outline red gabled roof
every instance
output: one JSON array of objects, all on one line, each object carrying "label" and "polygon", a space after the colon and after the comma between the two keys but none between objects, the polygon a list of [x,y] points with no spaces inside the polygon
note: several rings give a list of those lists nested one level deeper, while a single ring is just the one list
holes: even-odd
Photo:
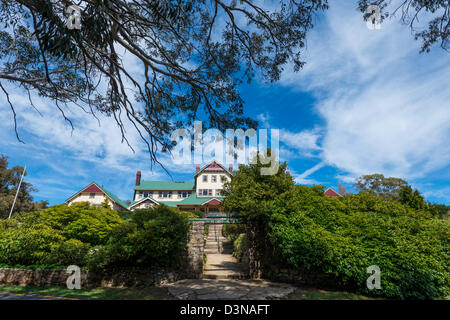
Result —
[{"label": "red gabled roof", "polygon": [[79,192],[82,193],[105,193],[95,184],[93,183],[81,191]]},{"label": "red gabled roof", "polygon": [[195,177],[199,174],[204,171],[222,171],[226,172],[231,175],[231,173],[222,165],[213,160],[210,164],[206,165],[193,175]]},{"label": "red gabled roof", "polygon": [[202,205],[207,204],[221,204],[221,201],[215,198],[214,199],[210,199],[210,200],[203,203]]},{"label": "red gabled roof", "polygon": [[341,195],[337,192],[332,189],[333,188],[329,188],[323,193],[327,196],[334,197],[341,197]]},{"label": "red gabled roof", "polygon": [[212,163],[202,170],[205,171],[211,171],[224,170],[221,166],[214,161]]}]

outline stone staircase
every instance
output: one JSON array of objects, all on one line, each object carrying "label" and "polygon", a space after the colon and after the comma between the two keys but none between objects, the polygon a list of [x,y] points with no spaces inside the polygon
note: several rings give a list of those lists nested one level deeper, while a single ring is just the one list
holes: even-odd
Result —
[{"label": "stone staircase", "polygon": [[241,279],[246,277],[241,271],[239,264],[232,255],[233,243],[222,236],[222,224],[215,225],[213,224],[209,226],[208,238],[205,245],[205,250],[207,261],[203,271],[203,279]]}]

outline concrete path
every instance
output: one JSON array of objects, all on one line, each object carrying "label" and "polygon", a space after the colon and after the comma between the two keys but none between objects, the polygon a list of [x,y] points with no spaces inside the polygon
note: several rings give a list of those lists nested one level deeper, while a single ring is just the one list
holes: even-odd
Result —
[{"label": "concrete path", "polygon": [[205,279],[237,279],[246,278],[246,275],[242,272],[238,262],[232,255],[233,243],[222,236],[222,224],[218,225],[210,225],[207,241],[205,245],[206,260],[206,264],[204,268],[203,277]]},{"label": "concrete path", "polygon": [[277,283],[261,280],[235,280],[231,279],[227,280],[213,279],[188,279],[178,281],[174,283],[166,285],[170,294],[179,299],[183,300],[187,299],[197,300],[222,300],[226,299],[233,300],[256,300],[281,299],[294,292],[295,287],[289,284]]}]

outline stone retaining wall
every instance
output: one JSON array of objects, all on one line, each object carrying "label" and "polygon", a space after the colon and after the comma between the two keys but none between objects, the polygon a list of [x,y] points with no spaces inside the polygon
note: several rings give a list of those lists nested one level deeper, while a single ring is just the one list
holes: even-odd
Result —
[{"label": "stone retaining wall", "polygon": [[201,278],[203,271],[204,251],[205,243],[204,234],[205,226],[204,222],[193,222],[190,232],[190,236],[189,241],[187,247],[187,272],[191,274],[191,278]]},{"label": "stone retaining wall", "polygon": [[[80,270],[81,287],[93,287],[97,286],[108,287],[118,287],[147,286],[173,282],[182,279],[196,279],[202,277],[203,267],[204,243],[204,222],[194,222],[190,231],[188,244],[184,252],[186,256],[186,264],[181,270],[167,269],[132,268],[104,270],[100,271]],[[39,269],[35,270],[8,268],[0,268],[0,284],[5,285],[18,285],[22,286],[29,285],[39,286],[60,285],[65,286],[68,277],[74,273],[69,273],[65,270],[57,269]]]},{"label": "stone retaining wall", "polygon": [[[120,269],[97,272],[88,270],[80,270],[80,282],[82,287],[122,287],[145,286],[167,283],[176,281],[180,279],[189,278],[188,274],[175,270],[157,269],[159,270],[132,268],[134,269]],[[49,269],[39,269],[35,270],[6,268],[0,268],[0,284],[5,285],[16,285],[23,286],[27,285],[40,286],[47,286],[56,285],[65,286],[67,279],[72,273],[65,270],[57,269],[53,270]]]}]

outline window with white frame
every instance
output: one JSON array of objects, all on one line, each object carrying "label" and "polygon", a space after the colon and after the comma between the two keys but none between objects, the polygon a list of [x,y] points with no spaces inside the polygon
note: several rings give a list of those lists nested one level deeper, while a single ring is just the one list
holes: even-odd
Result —
[{"label": "window with white frame", "polygon": [[92,198],[90,199],[95,198],[95,193],[90,193],[89,196],[89,198]]},{"label": "window with white frame", "polygon": [[217,182],[217,176],[216,175],[212,175],[211,178],[211,182]]},{"label": "window with white frame", "polygon": [[199,194],[202,196],[211,196],[212,194],[212,189],[199,189]]},{"label": "window with white frame", "polygon": [[162,198],[171,198],[172,196],[172,192],[164,191],[160,191],[159,193],[159,197]]},{"label": "window with white frame", "polygon": [[172,192],[164,191],[159,191],[159,195],[158,193],[159,198],[171,198],[172,196]]},{"label": "window with white frame", "polygon": [[227,182],[227,180],[226,176],[222,175],[219,177],[221,178],[221,182],[223,183]]},{"label": "window with white frame", "polygon": [[204,182],[208,182],[208,176],[207,175],[203,175],[202,177],[202,181]]},{"label": "window with white frame", "polygon": [[178,198],[187,198],[190,194],[189,192],[183,191],[179,191],[178,194]]},{"label": "window with white frame", "polygon": [[216,191],[216,196],[222,196],[223,194],[222,189],[218,189],[214,190]]}]

